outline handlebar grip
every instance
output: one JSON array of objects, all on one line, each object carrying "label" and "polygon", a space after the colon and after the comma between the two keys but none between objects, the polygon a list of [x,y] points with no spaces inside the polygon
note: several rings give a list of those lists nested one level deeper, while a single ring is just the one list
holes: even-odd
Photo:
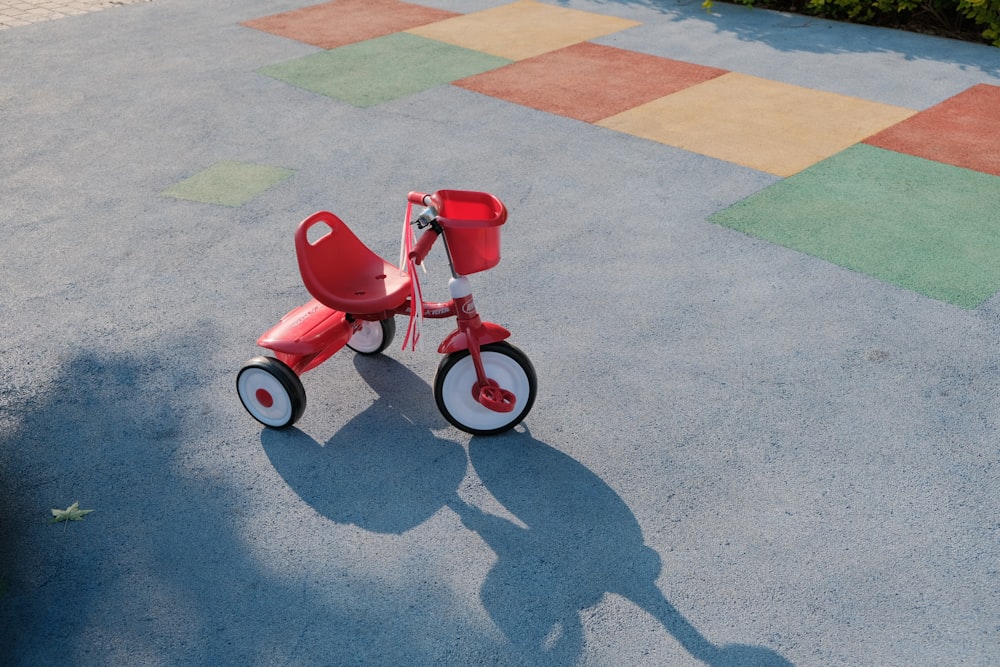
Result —
[{"label": "handlebar grip", "polygon": [[420,237],[416,245],[409,253],[409,258],[413,260],[416,265],[420,265],[423,261],[437,239],[439,233],[432,228],[423,233]]},{"label": "handlebar grip", "polygon": [[414,204],[423,205],[430,205],[429,201],[430,195],[414,191],[411,191],[407,196],[408,201]]}]

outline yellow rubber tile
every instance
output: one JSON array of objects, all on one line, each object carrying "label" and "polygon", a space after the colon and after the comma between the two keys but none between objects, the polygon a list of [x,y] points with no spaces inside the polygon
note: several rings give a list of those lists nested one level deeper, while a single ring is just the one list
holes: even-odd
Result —
[{"label": "yellow rubber tile", "polygon": [[737,73],[729,73],[599,121],[598,125],[781,176],[790,176],[857,143],[870,136],[915,114],[913,110],[795,86]]},{"label": "yellow rubber tile", "polygon": [[520,0],[513,3],[440,21],[408,30],[409,33],[512,60],[521,60],[636,26],[641,23],[615,17],[547,5],[529,0]]}]

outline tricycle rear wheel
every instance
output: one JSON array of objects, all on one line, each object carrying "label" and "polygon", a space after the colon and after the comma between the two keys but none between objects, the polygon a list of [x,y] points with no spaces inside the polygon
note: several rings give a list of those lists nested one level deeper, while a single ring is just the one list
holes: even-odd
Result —
[{"label": "tricycle rear wheel", "polygon": [[382,352],[390,345],[394,337],[396,329],[394,316],[380,321],[361,321],[361,329],[353,334],[347,345],[357,353],[364,355],[374,355]]},{"label": "tricycle rear wheel", "polygon": [[273,357],[260,356],[252,359],[241,369],[237,377],[237,389],[241,402],[248,413],[258,421],[266,426],[279,429],[288,427],[295,423],[303,414],[306,406],[306,394],[300,379],[290,367]]}]

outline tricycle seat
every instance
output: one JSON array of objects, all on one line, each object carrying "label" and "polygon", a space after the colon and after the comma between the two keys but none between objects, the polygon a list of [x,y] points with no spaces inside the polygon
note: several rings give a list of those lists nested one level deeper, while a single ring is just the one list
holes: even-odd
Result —
[{"label": "tricycle seat", "polygon": [[298,262],[303,281],[310,294],[321,303],[331,308],[355,315],[387,315],[404,304],[410,294],[411,280],[409,275],[383,259],[370,249],[335,214],[321,210],[303,221],[296,231],[295,239]]}]

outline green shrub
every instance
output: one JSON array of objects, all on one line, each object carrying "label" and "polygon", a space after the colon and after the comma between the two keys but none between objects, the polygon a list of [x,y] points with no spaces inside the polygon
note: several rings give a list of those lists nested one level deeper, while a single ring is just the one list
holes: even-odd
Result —
[{"label": "green shrub", "polygon": [[988,26],[982,33],[983,37],[995,46],[1000,46],[1000,0],[958,0],[958,11],[964,16],[973,20],[978,26]]},{"label": "green shrub", "polygon": [[[730,0],[739,4],[799,12],[824,18],[869,24],[886,25],[904,28],[934,28],[947,34],[967,34],[980,31],[984,40],[1000,48],[1000,0]],[[704,0],[703,5],[707,10],[711,8],[713,0]],[[973,31],[968,30],[972,25],[977,26]]]},{"label": "green shrub", "polygon": [[829,18],[844,19],[868,23],[876,20],[883,16],[894,13],[898,15],[910,13],[922,3],[911,0],[809,0],[807,7],[815,14]]}]

